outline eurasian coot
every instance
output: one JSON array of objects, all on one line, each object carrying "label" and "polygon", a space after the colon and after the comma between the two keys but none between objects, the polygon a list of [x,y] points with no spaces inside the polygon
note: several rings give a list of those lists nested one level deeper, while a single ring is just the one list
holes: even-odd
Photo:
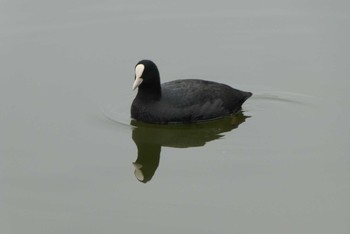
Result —
[{"label": "eurasian coot", "polygon": [[135,67],[135,80],[132,89],[135,90],[138,86],[138,92],[131,106],[131,117],[136,120],[141,122],[158,124],[179,123],[191,123],[201,121],[210,120],[230,115],[236,113],[240,110],[242,105],[252,94],[251,92],[246,92],[235,89],[227,85],[214,82],[196,79],[175,80],[161,84],[159,72],[157,66],[151,60],[141,60]]}]

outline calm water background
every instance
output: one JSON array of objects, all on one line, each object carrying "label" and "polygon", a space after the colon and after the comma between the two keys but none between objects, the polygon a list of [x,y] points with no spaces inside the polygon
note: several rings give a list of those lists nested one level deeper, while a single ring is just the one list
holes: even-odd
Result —
[{"label": "calm water background", "polygon": [[[350,191],[349,108],[350,60],[349,5],[348,1],[185,1],[83,1],[0,1],[0,233],[277,233],[350,233]],[[135,93],[131,91],[134,65],[142,58],[152,59],[158,64],[163,82],[179,78],[200,78],[223,82],[256,94],[244,104],[245,121],[227,120],[200,126],[169,128],[130,125],[129,108]],[[147,183],[139,182],[136,176],[150,178]],[[148,173],[142,172],[148,166]]]}]

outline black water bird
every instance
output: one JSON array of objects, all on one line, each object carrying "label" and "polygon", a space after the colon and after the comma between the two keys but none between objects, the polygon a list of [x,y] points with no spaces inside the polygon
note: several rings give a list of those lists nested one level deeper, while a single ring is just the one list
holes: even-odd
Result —
[{"label": "black water bird", "polygon": [[135,67],[135,80],[133,86],[133,91],[138,87],[138,92],[131,106],[131,117],[136,120],[147,123],[159,124],[180,123],[192,123],[220,118],[234,114],[240,111],[242,105],[248,98],[252,96],[252,92],[247,92],[235,89],[227,85],[215,82],[196,79],[191,79],[175,80],[161,84],[159,72],[157,66],[151,60],[141,60]]}]

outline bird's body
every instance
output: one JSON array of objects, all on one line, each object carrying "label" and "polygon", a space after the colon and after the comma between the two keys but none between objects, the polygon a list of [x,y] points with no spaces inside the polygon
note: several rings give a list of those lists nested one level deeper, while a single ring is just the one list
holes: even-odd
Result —
[{"label": "bird's body", "polygon": [[[178,80],[167,82],[160,85],[160,79],[158,69],[154,63],[148,60],[143,60],[138,63],[136,67],[136,74],[135,83],[139,82],[138,87],[138,93],[133,102],[131,108],[131,117],[136,120],[148,123],[166,124],[169,123],[190,123],[214,119],[230,115],[239,111],[244,101],[250,97],[252,93],[238,90],[226,85],[211,81],[200,80],[196,79]],[[137,81],[140,77],[141,81]]]}]

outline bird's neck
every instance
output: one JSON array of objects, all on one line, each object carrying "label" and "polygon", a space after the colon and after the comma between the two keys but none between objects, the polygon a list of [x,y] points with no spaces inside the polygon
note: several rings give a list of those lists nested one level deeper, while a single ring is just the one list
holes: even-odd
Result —
[{"label": "bird's neck", "polygon": [[145,101],[156,101],[160,99],[161,97],[161,86],[160,84],[154,85],[156,84],[146,85],[148,84],[143,84],[142,87],[139,87],[137,97]]}]

